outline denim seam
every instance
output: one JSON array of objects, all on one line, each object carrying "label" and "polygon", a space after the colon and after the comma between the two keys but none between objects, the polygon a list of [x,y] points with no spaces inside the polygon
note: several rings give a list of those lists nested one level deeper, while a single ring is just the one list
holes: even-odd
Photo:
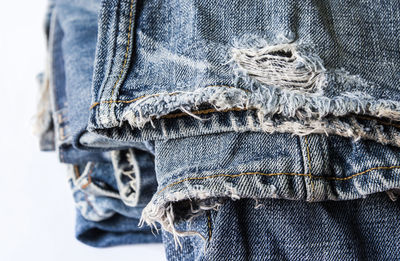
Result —
[{"label": "denim seam", "polygon": [[[90,110],[94,108],[102,103],[124,103],[128,104],[139,100],[143,98],[150,97],[156,97],[164,93],[158,93],[156,94],[148,95],[144,95],[131,100],[123,101],[125,100],[109,100],[98,102],[93,103],[90,108]],[[246,110],[256,110],[257,108],[248,107],[242,108],[236,107],[224,110],[210,109],[191,111],[192,114],[207,114],[215,112],[239,111]],[[387,122],[371,117],[359,115],[355,115],[355,117],[361,119],[371,121],[375,121],[380,124],[394,127],[400,129],[400,124],[390,123],[392,122]],[[170,114],[162,116],[161,118],[175,118],[183,116],[187,116],[187,113],[173,113],[175,114]],[[230,86],[220,85],[210,85],[203,88],[218,87],[233,88],[248,91],[244,89]],[[176,95],[180,92],[171,92],[173,93],[168,93],[168,95]]]},{"label": "denim seam", "polygon": [[311,188],[311,202],[314,201],[314,184],[312,179],[313,179],[311,163],[311,157],[310,153],[309,144],[307,136],[304,136],[304,140],[306,145],[306,149],[308,162],[309,170],[309,177]]},{"label": "denim seam", "polygon": [[308,177],[312,176],[315,179],[319,179],[337,181],[346,181],[375,170],[383,170],[400,169],[400,166],[382,166],[378,167],[373,167],[361,172],[359,172],[350,176],[342,178],[335,177],[331,177],[315,176],[305,173],[273,173],[251,172],[247,172],[236,174],[219,174],[202,177],[196,177],[186,178],[170,184],[165,186],[155,194],[160,195],[163,191],[176,185],[187,181],[196,180],[201,180],[222,177],[227,177],[234,178],[244,176],[256,175],[265,176],[283,176],[281,175],[289,176],[299,176]]},{"label": "denim seam", "polygon": [[[116,52],[117,38],[117,34],[118,35],[120,31],[118,27],[116,27],[117,31],[116,32],[113,36],[114,41],[113,39],[112,46],[111,55],[106,55],[111,57],[110,58],[110,64],[107,69],[105,73],[106,76],[101,85],[99,91],[99,97],[102,97],[103,95],[107,85],[110,78],[111,72],[114,65],[114,60]],[[106,21],[108,22],[103,25],[106,26],[106,27],[104,31],[108,32],[105,34],[111,34],[109,33],[110,27],[110,21],[108,20]],[[107,5],[105,1],[104,4],[101,9],[103,9],[107,8]],[[119,12],[115,12],[115,16],[117,16]],[[107,15],[110,16],[109,12]],[[120,18],[115,18],[118,19]]]},{"label": "denim seam", "polygon": [[[127,62],[129,50],[130,50],[130,41],[131,35],[132,21],[132,17],[134,0],[131,0],[130,6],[129,21],[127,37],[126,52],[125,50],[124,60],[120,73],[118,77],[118,78],[113,86],[111,94],[111,97],[113,97],[116,86],[119,82],[125,70]],[[111,108],[111,104],[110,102],[110,106]]]}]

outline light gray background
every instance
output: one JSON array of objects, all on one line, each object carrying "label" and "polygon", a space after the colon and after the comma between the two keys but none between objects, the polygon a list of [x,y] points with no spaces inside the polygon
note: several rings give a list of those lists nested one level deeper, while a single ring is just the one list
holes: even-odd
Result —
[{"label": "light gray background", "polygon": [[0,260],[6,261],[11,260],[64,260],[73,261],[86,260],[106,261],[123,260],[165,260],[164,250],[162,244],[142,245],[98,249],[86,246],[78,242],[74,237],[74,229],[75,217],[73,202],[66,180],[66,167],[59,163],[55,152],[39,153],[37,140],[32,134],[32,126],[37,99],[37,85],[35,75],[44,69],[45,55],[45,46],[43,28],[43,21],[47,2],[44,0],[26,1],[14,1],[10,0],[1,2],[0,15],[0,197]]}]

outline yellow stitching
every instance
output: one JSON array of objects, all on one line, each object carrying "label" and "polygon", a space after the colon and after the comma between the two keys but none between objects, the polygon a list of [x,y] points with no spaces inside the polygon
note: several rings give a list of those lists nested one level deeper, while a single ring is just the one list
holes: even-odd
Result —
[{"label": "yellow stitching", "polygon": [[118,78],[114,85],[112,89],[111,97],[113,97],[114,91],[116,86],[120,80],[123,74],[127,61],[129,51],[130,41],[131,30],[132,24],[132,20],[133,6],[134,0],[131,0],[130,11],[129,18],[129,22],[127,38],[126,51],[124,56],[124,60],[122,68]]},{"label": "yellow stitching", "polygon": [[208,227],[209,241],[211,241],[212,235],[211,220],[211,215],[210,211],[207,211]]},{"label": "yellow stitching", "polygon": [[308,141],[307,136],[304,136],[304,140],[305,140],[307,154],[309,169],[309,175],[311,187],[311,201],[315,200],[314,199],[314,184],[312,180],[313,175],[312,177],[311,159],[309,145]]},{"label": "yellow stitching", "polygon": [[391,166],[387,167],[383,166],[381,167],[374,167],[366,170],[362,172],[357,173],[348,177],[341,178],[333,177],[322,177],[314,176],[314,178],[320,178],[330,180],[334,180],[343,181],[351,179],[360,175],[362,175],[368,172],[375,170],[387,170],[400,168],[400,166]]},{"label": "yellow stitching", "polygon": [[[246,175],[274,176],[284,175],[291,176],[305,176],[309,178],[310,174],[298,173],[272,173],[250,172],[244,172],[246,173],[232,174],[221,174],[213,175],[202,177],[196,177],[186,178],[170,184],[165,186],[164,188],[160,190],[160,191],[156,193],[159,194],[168,188],[184,182],[186,181],[197,180],[201,180],[222,177],[227,177],[234,178]],[[314,178],[330,180],[341,181],[345,181],[374,170],[381,170],[400,169],[400,166],[384,166],[380,167],[376,167],[368,169],[362,172],[357,173],[348,177],[343,178],[331,177],[315,176],[311,176]]]},{"label": "yellow stitching", "polygon": [[[163,94],[165,93],[156,93],[158,94],[144,95],[131,100],[107,100],[93,103],[90,107],[90,109],[92,109],[98,105],[102,103],[125,103],[131,103],[146,97],[155,97]],[[233,88],[240,89],[246,92],[250,92],[251,91],[241,88],[224,85],[210,85],[203,88],[216,87]],[[171,95],[170,96],[182,93],[183,92],[170,92],[172,93],[167,93],[167,95]]]}]

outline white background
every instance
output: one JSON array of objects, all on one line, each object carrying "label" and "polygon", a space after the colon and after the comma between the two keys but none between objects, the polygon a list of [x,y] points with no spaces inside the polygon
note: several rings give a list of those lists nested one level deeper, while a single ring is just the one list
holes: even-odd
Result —
[{"label": "white background", "polygon": [[86,260],[106,261],[123,260],[165,260],[164,250],[162,244],[139,245],[101,249],[85,246],[74,238],[75,211],[71,194],[66,181],[66,167],[59,163],[54,152],[39,152],[38,147],[38,141],[32,134],[32,122],[38,96],[35,75],[44,69],[45,55],[45,45],[43,27],[44,16],[47,2],[43,0],[17,1],[10,0],[1,2],[0,13],[0,260],[4,261],[13,260],[64,260],[73,261]]}]

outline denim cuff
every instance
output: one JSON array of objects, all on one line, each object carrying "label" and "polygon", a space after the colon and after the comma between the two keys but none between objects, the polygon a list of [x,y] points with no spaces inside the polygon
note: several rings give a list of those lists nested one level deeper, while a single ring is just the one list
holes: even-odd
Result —
[{"label": "denim cuff", "polygon": [[[363,5],[331,1],[332,11],[330,24],[336,26],[334,38],[326,29],[326,22],[312,2],[307,1],[299,5],[289,2],[222,1],[218,6],[202,0],[194,0],[184,6],[177,0],[165,5],[159,0],[148,1],[141,3],[132,0],[103,1],[98,22],[98,32],[88,131],[120,141],[158,140],[234,131],[285,132],[302,135],[312,133],[334,134],[355,139],[369,139],[385,144],[400,145],[400,98],[397,88],[399,81],[399,69],[393,69],[385,59],[397,63],[400,59],[397,44],[396,33],[382,34],[393,30],[382,23],[368,29],[368,34],[352,34],[347,31],[359,31],[358,25],[340,17],[351,17],[354,13],[365,14],[369,13]],[[240,25],[236,20],[238,9],[267,18],[256,22],[254,16],[242,15]],[[385,36],[385,41],[372,41],[369,35],[374,34]],[[292,10],[296,10],[298,24],[290,19]],[[354,41],[365,43],[362,49],[353,45]],[[383,48],[391,54],[383,58],[380,52]],[[390,14],[392,5],[381,7]],[[279,20],[274,19],[275,13],[279,13]],[[227,6],[242,6],[243,8],[231,8]],[[374,19],[367,16],[359,19]]]}]

